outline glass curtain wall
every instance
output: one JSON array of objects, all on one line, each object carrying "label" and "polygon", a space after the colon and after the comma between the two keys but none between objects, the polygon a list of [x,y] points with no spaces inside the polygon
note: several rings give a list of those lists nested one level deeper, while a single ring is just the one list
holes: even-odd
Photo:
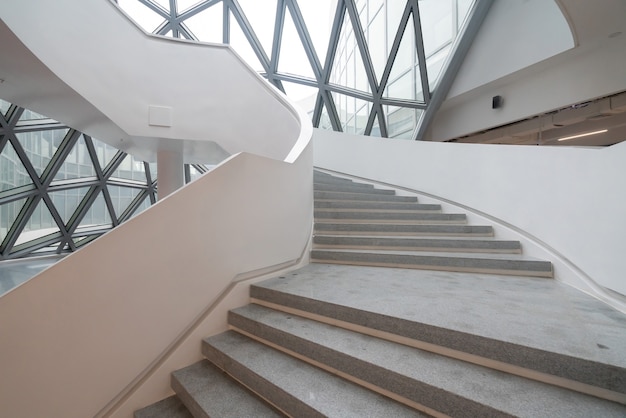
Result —
[{"label": "glass curtain wall", "polygon": [[[141,161],[100,141],[32,111],[19,107],[0,99],[0,260],[29,256],[73,251],[147,208],[156,201],[157,176],[156,165]],[[188,164],[185,168],[187,182],[207,171],[205,166]]]},{"label": "glass curtain wall", "polygon": [[[307,111],[316,127],[351,133],[396,138],[412,138],[421,113],[428,105],[454,41],[475,0],[204,0],[112,0],[146,31],[156,34],[205,42],[228,43],[246,62]],[[0,100],[0,260],[40,254],[73,251],[150,206],[156,199],[156,165],[139,161],[119,150],[37,113]],[[190,181],[208,170],[204,165],[186,165],[186,180]]]},{"label": "glass curtain wall", "polygon": [[421,112],[427,107],[453,43],[475,0],[202,0],[116,0],[120,7],[146,31],[161,35],[215,43],[228,43],[248,64],[303,107],[310,115],[314,126],[343,132],[397,138],[412,138]]}]

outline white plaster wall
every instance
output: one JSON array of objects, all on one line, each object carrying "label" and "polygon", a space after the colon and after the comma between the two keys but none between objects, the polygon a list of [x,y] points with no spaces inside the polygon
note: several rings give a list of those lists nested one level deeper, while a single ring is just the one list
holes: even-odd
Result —
[{"label": "white plaster wall", "polygon": [[[54,103],[39,99],[42,93],[19,73],[2,73],[10,64],[0,64],[0,77],[6,80],[0,88],[0,96],[54,118],[146,160],[154,161],[156,149],[179,149],[175,142],[185,141],[186,162],[206,162],[214,148],[202,142],[215,141],[230,154],[245,151],[282,160],[290,151],[293,144],[289,139],[297,137],[299,130],[298,118],[285,103],[285,99],[255,72],[245,65],[228,46],[204,44],[146,34],[126,17],[110,0],[85,1],[77,0],[39,1],[35,0],[5,1],[0,2],[0,16],[5,25],[20,39],[9,48],[2,46],[7,61],[14,55],[18,60],[32,53],[52,75],[47,77],[48,82],[57,82],[68,96],[74,93],[94,107],[89,117],[74,118],[75,109],[66,107],[60,97]],[[149,106],[165,109],[165,120],[171,121],[171,126],[157,126],[149,124]],[[38,65],[31,58],[29,65]],[[204,160],[200,154],[205,151]]]},{"label": "white plaster wall", "polygon": [[[0,369],[0,415],[8,417],[92,417],[115,403],[136,380],[151,372],[157,359],[167,366],[172,356],[176,365],[189,364],[200,358],[200,338],[178,339],[196,331],[189,326],[201,327],[201,331],[225,329],[224,306],[200,325],[193,322],[223,298],[232,299],[226,291],[238,280],[297,263],[301,259],[310,239],[312,220],[312,148],[307,145],[293,164],[247,154],[238,154],[202,177],[5,295],[0,300]],[[154,403],[169,384],[169,369],[161,371],[156,386],[161,392],[141,393]],[[174,344],[181,344],[164,358],[160,357]],[[239,291],[234,303],[241,303],[242,297]]]},{"label": "white plaster wall", "polygon": [[[583,275],[600,285],[626,295],[626,259],[623,255],[626,251],[626,192],[626,142],[604,149],[484,145],[403,141],[353,136],[315,129],[314,137],[315,151],[314,164],[320,167],[409,188],[441,197],[490,215],[516,227],[547,247],[582,271]],[[560,276],[557,270],[557,277],[579,287],[566,273]]]},{"label": "white plaster wall", "polygon": [[[626,36],[607,37],[614,30],[626,30],[626,2],[603,2],[574,5],[574,1],[567,1],[567,6],[574,12],[581,13],[583,8],[592,8],[598,13],[575,17],[582,36],[575,39],[581,42],[573,49],[573,39],[563,15],[559,14],[554,2],[538,0],[496,1],[461,67],[450,93],[434,120],[428,135],[431,140],[440,141],[502,125],[538,114],[626,90],[626,78],[623,70],[626,66]],[[584,19],[601,20],[612,14],[622,17],[613,17],[604,30],[601,23],[590,23],[588,27],[595,25],[593,34],[585,25]],[[494,95],[503,96],[504,104],[501,109],[491,109],[491,102]]]}]

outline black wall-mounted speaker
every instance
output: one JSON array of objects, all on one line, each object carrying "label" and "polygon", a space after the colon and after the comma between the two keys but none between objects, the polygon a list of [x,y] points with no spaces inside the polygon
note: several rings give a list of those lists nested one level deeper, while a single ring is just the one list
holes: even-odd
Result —
[{"label": "black wall-mounted speaker", "polygon": [[501,108],[503,104],[503,100],[502,96],[498,95],[497,96],[493,96],[492,101],[492,109],[496,109]]}]

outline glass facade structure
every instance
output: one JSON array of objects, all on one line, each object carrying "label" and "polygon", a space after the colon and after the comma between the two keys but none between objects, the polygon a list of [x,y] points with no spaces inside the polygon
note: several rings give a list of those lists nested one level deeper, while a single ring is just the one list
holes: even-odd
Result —
[{"label": "glass facade structure", "polygon": [[[477,0],[200,0],[111,0],[145,30],[154,34],[204,42],[227,43],[254,69],[308,112],[314,126],[343,132],[394,138],[415,139],[421,115],[427,110],[462,27]],[[72,252],[156,202],[157,175],[156,165],[143,162],[98,140],[36,113],[0,99],[0,260],[40,254]],[[185,165],[186,180],[190,181],[207,170],[205,165]]]},{"label": "glass facade structure", "polygon": [[[147,208],[156,201],[157,179],[156,165],[137,160],[132,156],[44,116],[0,100],[0,260],[51,253],[60,253],[73,251]],[[208,169],[200,164],[185,167],[187,182],[192,180]]]}]

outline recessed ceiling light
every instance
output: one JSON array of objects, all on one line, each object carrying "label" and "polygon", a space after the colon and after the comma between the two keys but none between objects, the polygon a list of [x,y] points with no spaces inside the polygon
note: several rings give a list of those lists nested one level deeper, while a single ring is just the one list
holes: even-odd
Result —
[{"label": "recessed ceiling light", "polygon": [[584,137],[597,134],[604,133],[608,131],[608,129],[603,129],[605,130],[600,130],[586,133],[582,134],[575,135],[562,138],[559,138],[558,141],[563,141],[577,138]]}]

